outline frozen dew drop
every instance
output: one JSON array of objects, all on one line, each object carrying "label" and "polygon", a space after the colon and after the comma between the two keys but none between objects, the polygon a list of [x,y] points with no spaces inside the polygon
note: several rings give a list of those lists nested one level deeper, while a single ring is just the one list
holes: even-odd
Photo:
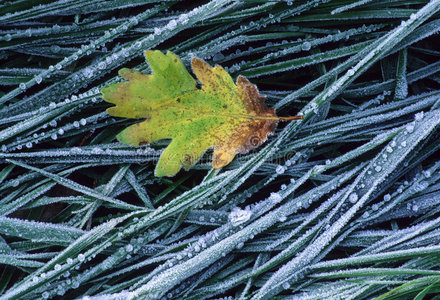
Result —
[{"label": "frozen dew drop", "polygon": [[422,175],[426,178],[430,178],[432,174],[431,175],[431,171],[427,170],[423,171],[422,170]]},{"label": "frozen dew drop", "polygon": [[129,244],[125,247],[127,252],[129,252],[133,251],[133,245]]},{"label": "frozen dew drop", "polygon": [[170,30],[172,30],[176,28],[177,27],[177,23],[176,20],[171,20],[167,25],[166,27]]},{"label": "frozen dew drop", "polygon": [[33,145],[32,142],[28,142],[27,144],[26,142],[26,147],[30,149],[30,147],[31,149]]},{"label": "frozen dew drop", "polygon": [[64,131],[61,127],[58,131],[59,136],[60,135],[63,135],[64,133]]},{"label": "frozen dew drop", "polygon": [[283,217],[282,215],[279,219],[280,222],[285,222],[287,219],[287,217],[283,215]]},{"label": "frozen dew drop", "polygon": [[51,64],[48,68],[49,71],[53,71],[54,70],[54,66],[52,65]]},{"label": "frozen dew drop", "polygon": [[414,130],[414,126],[415,126],[414,122],[412,122],[406,126],[406,129],[408,133],[412,133]]},{"label": "frozen dew drop", "polygon": [[105,62],[101,62],[99,63],[98,64],[98,68],[102,70],[106,68],[106,63]]},{"label": "frozen dew drop", "polygon": [[53,120],[49,122],[49,125],[52,127],[56,127],[57,125],[57,121],[55,120]]},{"label": "frozen dew drop", "polygon": [[7,151],[7,146],[6,145],[2,145],[1,148],[2,151],[5,152]]},{"label": "frozen dew drop", "polygon": [[45,299],[48,299],[50,295],[48,291],[46,291],[42,293],[42,297]]},{"label": "frozen dew drop", "polygon": [[388,145],[386,148],[386,150],[388,153],[392,153],[393,151],[392,147]]},{"label": "frozen dew drop", "polygon": [[280,188],[282,189],[280,190],[286,190],[287,186],[284,184],[282,184]]},{"label": "frozen dew drop", "polygon": [[282,201],[282,198],[280,194],[278,193],[276,193],[272,192],[269,197],[269,201],[273,202],[274,203],[278,203]]},{"label": "frozen dew drop", "polygon": [[75,128],[79,128],[80,126],[79,122],[78,121],[74,121],[73,124],[73,125]]},{"label": "frozen dew drop", "polygon": [[214,61],[219,61],[223,59],[224,59],[224,55],[220,52],[216,53],[213,57],[213,61],[216,62]]},{"label": "frozen dew drop", "polygon": [[26,83],[23,82],[19,84],[19,88],[23,90],[27,89],[26,88]]},{"label": "frozen dew drop", "polygon": [[384,199],[383,197],[384,201],[389,201],[391,199],[391,195],[389,194],[384,195]]},{"label": "frozen dew drop", "polygon": [[40,75],[36,75],[34,78],[37,84],[40,84],[42,81],[42,77]]},{"label": "frozen dew drop", "polygon": [[281,175],[282,174],[285,172],[285,168],[281,165],[279,165],[275,168],[277,169],[275,170],[277,174]]},{"label": "frozen dew drop", "polygon": [[412,210],[415,212],[417,212],[419,208],[415,203],[412,207]]},{"label": "frozen dew drop", "polygon": [[58,63],[55,65],[56,69],[61,70],[62,69],[62,65],[59,63]]},{"label": "frozen dew drop", "polygon": [[347,72],[348,77],[349,76],[353,76],[354,74],[354,70],[353,69],[349,69]]},{"label": "frozen dew drop", "polygon": [[373,211],[377,211],[379,207],[378,204],[374,204],[373,203],[372,208]]},{"label": "frozen dew drop", "polygon": [[56,108],[56,103],[55,102],[51,102],[49,105],[50,108],[52,109]]},{"label": "frozen dew drop", "polygon": [[358,199],[358,195],[355,193],[351,193],[349,196],[349,201],[352,203],[356,203]]},{"label": "frozen dew drop", "polygon": [[88,123],[87,122],[83,117],[81,120],[80,118],[80,123],[83,127],[84,126]]},{"label": "frozen dew drop", "polygon": [[136,25],[138,24],[138,20],[137,17],[134,16],[129,19],[129,20],[131,24]]},{"label": "frozen dew drop", "polygon": [[68,257],[66,261],[67,263],[68,264],[72,264],[73,263],[73,259],[69,257],[69,259]]},{"label": "frozen dew drop", "polygon": [[382,167],[380,166],[376,166],[375,169],[376,172],[380,172],[382,169]]},{"label": "frozen dew drop", "polygon": [[10,35],[9,33],[5,35],[4,38],[5,41],[10,41],[12,38],[11,33]]},{"label": "frozen dew drop", "polygon": [[244,209],[239,208],[235,208],[230,212],[229,217],[229,219],[232,224],[234,227],[246,222],[247,221],[249,220],[252,214],[252,212],[248,209],[242,210]]},{"label": "frozen dew drop", "polygon": [[311,48],[311,43],[306,41],[307,42],[305,42],[301,45],[301,49],[304,51],[309,51]]},{"label": "frozen dew drop", "polygon": [[285,289],[289,289],[290,288],[290,284],[288,282],[284,282],[282,285],[283,288]]},{"label": "frozen dew drop", "polygon": [[56,264],[54,267],[55,270],[58,271],[61,269],[61,265],[60,264]]},{"label": "frozen dew drop", "polygon": [[51,135],[51,139],[56,140],[58,139],[58,137],[56,133],[52,133]]},{"label": "frozen dew drop", "polygon": [[11,182],[11,183],[13,187],[15,187],[19,186],[20,182],[18,179],[16,179]]},{"label": "frozen dew drop", "polygon": [[406,147],[407,143],[406,141],[402,141],[401,144],[402,147]]},{"label": "frozen dew drop", "polygon": [[78,259],[81,263],[82,262],[85,260],[85,255],[81,253],[78,255]]}]

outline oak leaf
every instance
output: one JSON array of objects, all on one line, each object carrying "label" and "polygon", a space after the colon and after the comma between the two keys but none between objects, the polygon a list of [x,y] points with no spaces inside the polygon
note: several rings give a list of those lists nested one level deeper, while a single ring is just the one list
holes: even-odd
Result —
[{"label": "oak leaf", "polygon": [[203,85],[199,89],[196,80],[190,75],[178,57],[169,51],[165,54],[159,51],[146,51],[145,56],[154,74],[150,75],[126,68],[120,70],[119,74],[128,81],[108,86],[101,91],[104,100],[116,105],[106,110],[111,116],[146,119],[144,121],[130,126],[117,135],[118,140],[135,146],[163,139],[172,138],[171,142],[162,154],[155,170],[155,176],[174,176],[183,167],[187,170],[201,157],[208,148],[214,147],[212,164],[215,169],[229,164],[237,153],[245,153],[262,144],[273,131],[280,119],[289,120],[302,118],[298,117],[278,118],[274,108],[268,108],[264,103],[264,96],[260,95],[256,86],[252,84],[243,76],[239,76],[235,85],[229,74],[220,66],[211,67],[201,59],[196,58],[192,59],[192,70]]}]

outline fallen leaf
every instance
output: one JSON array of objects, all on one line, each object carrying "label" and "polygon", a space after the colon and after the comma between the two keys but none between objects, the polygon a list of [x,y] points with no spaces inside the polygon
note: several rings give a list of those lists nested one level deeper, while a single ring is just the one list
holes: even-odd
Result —
[{"label": "fallen leaf", "polygon": [[168,51],[166,55],[159,51],[146,51],[145,56],[154,74],[150,75],[126,68],[120,70],[119,74],[128,81],[108,86],[101,91],[104,100],[116,105],[107,109],[108,113],[113,116],[129,118],[141,118],[145,121],[130,126],[117,135],[118,140],[135,146],[163,139],[172,138],[171,142],[162,154],[155,170],[155,176],[174,176],[183,167],[188,170],[203,154],[210,147],[214,148],[212,164],[214,168],[220,168],[230,163],[237,153],[245,153],[262,144],[273,131],[280,119],[286,120],[301,119],[300,116],[281,118],[276,116],[274,108],[268,108],[264,103],[264,96],[260,95],[256,86],[252,84],[243,76],[239,76],[235,85],[229,74],[220,66],[211,67],[201,59],[196,58],[192,60],[193,71],[202,84],[201,89],[197,87],[197,82],[188,72],[183,64],[175,54]]}]

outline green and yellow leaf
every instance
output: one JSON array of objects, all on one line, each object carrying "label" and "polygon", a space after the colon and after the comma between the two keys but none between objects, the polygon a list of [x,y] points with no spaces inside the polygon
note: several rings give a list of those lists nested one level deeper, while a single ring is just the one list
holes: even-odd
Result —
[{"label": "green and yellow leaf", "polygon": [[243,76],[239,76],[235,85],[229,74],[220,66],[211,67],[205,62],[197,58],[192,59],[193,71],[202,84],[201,89],[197,87],[197,82],[188,72],[183,64],[175,54],[168,51],[166,55],[159,51],[146,51],[145,56],[154,74],[150,75],[126,68],[120,70],[119,74],[128,81],[107,86],[101,92],[105,101],[116,104],[106,110],[111,116],[146,119],[141,122],[130,126],[117,135],[118,140],[135,146],[163,139],[172,138],[171,142],[162,154],[155,170],[155,176],[173,176],[183,167],[187,170],[201,157],[208,148],[214,147],[212,164],[214,168],[222,167],[230,163],[237,153],[245,153],[262,144],[273,131],[280,119],[291,120],[299,117],[280,118],[276,116],[274,108],[268,108],[264,103],[264,96],[260,95],[256,86],[252,84]]}]

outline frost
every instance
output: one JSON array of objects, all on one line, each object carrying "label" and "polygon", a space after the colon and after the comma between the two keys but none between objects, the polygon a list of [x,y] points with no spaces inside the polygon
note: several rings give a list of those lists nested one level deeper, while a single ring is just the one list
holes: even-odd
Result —
[{"label": "frost", "polygon": [[415,120],[418,121],[422,120],[424,117],[424,112],[422,111],[420,112],[415,114]]},{"label": "frost", "polygon": [[85,255],[81,253],[78,255],[78,259],[81,263],[82,262],[85,260]]},{"label": "frost", "polygon": [[232,224],[234,227],[246,222],[249,220],[252,214],[252,213],[249,208],[244,210],[239,208],[234,208],[229,215],[229,219]]},{"label": "frost", "polygon": [[277,169],[275,170],[277,174],[281,175],[282,174],[285,172],[285,168],[281,165],[279,165],[275,168]]},{"label": "frost", "polygon": [[276,193],[272,192],[269,197],[268,200],[274,203],[278,203],[282,201],[282,199],[283,199],[279,193]]},{"label": "frost", "polygon": [[305,42],[301,45],[301,49],[304,51],[307,51],[311,49],[311,43],[306,41],[307,42]]},{"label": "frost", "polygon": [[219,61],[224,59],[224,55],[220,52],[219,52],[214,55],[212,60],[215,62],[215,61]]},{"label": "frost", "polygon": [[355,193],[351,193],[349,196],[349,201],[352,203],[356,203],[358,199],[358,195]]},{"label": "frost", "polygon": [[415,123],[413,122],[409,123],[406,127],[406,129],[408,133],[412,133],[414,130]]},{"label": "frost", "polygon": [[166,27],[170,30],[172,30],[176,28],[177,26],[177,22],[175,20],[171,20],[167,25]]},{"label": "frost", "polygon": [[34,78],[37,84],[40,84],[42,81],[42,77],[40,75],[36,75]]}]

